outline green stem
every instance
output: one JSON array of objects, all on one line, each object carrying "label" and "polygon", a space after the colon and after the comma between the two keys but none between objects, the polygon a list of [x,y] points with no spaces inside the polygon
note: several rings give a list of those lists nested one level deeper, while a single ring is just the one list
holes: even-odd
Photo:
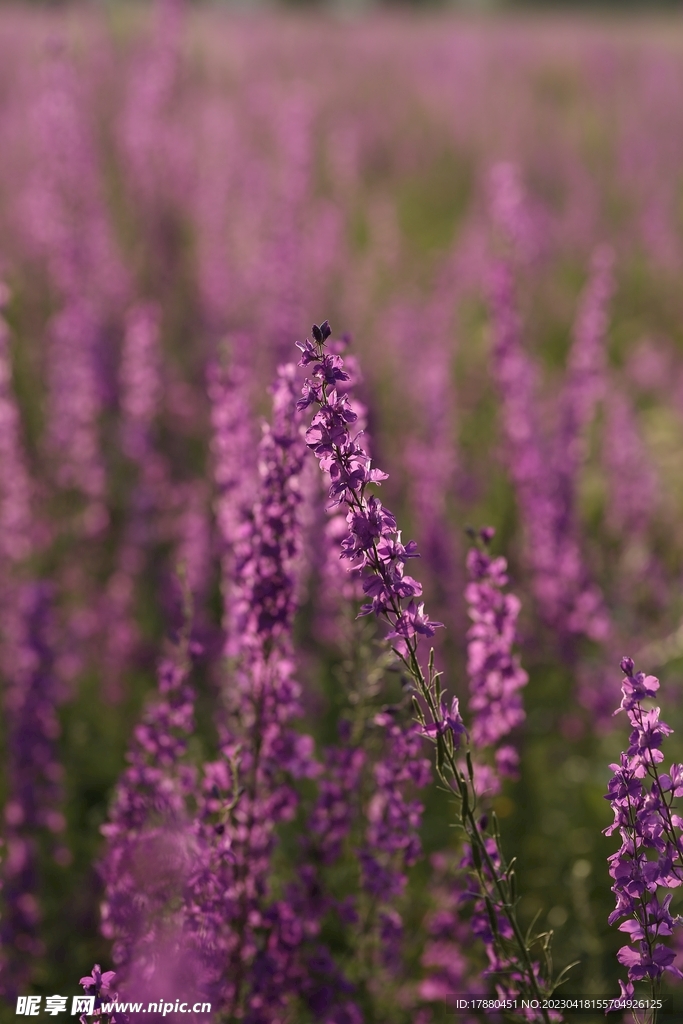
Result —
[{"label": "green stem", "polygon": [[[455,762],[452,740],[446,741],[442,734],[437,734],[437,771],[439,776],[452,792],[452,787],[441,766],[444,755],[458,788],[461,801],[461,822],[472,845],[478,852],[480,865],[485,864],[493,883],[496,894],[495,901],[510,925],[519,951],[521,965],[527,978],[528,986],[534,997],[540,1001],[543,997],[536,978],[526,942],[516,917],[508,882],[504,885],[482,838],[474,817],[473,809],[469,804],[467,781]],[[416,656],[417,642],[408,637],[406,644],[409,654],[409,661],[404,660],[420,694],[428,707],[434,723],[442,721],[441,710],[430,687],[425,679]],[[377,545],[373,541],[372,554],[368,556],[368,563],[372,571],[384,581],[391,596],[391,612],[385,610],[384,615],[393,627],[402,614],[400,601],[392,593],[387,571],[378,554]],[[364,484],[356,491],[348,487],[349,496],[345,502],[351,511],[362,512],[365,488]],[[483,870],[480,866],[475,868],[482,893],[490,899],[488,882]],[[349,458],[338,446],[332,444],[335,461],[348,470]],[[321,408],[329,405],[327,394],[328,386],[323,379],[321,389]],[[551,1024],[548,1012],[542,1008],[541,1013],[545,1024]],[[322,361],[324,343],[317,343],[319,357]],[[498,846],[503,874],[506,870],[504,859]]]}]

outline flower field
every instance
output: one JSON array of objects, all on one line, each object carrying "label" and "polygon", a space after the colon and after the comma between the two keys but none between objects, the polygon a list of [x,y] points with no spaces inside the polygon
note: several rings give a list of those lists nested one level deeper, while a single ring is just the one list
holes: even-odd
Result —
[{"label": "flower field", "polygon": [[[37,997],[41,1015],[69,1014],[76,993],[95,997],[81,1021],[211,1020],[223,1024],[416,1024],[604,1019],[599,1000],[625,1001],[611,1019],[656,1024],[660,997],[683,1009],[683,810],[683,289],[683,27],[671,20],[481,19],[442,14],[251,14],[160,0],[154,5],[0,9],[0,639],[3,840],[0,849],[0,1022]],[[581,1017],[543,1007],[547,998],[596,1001]]]}]

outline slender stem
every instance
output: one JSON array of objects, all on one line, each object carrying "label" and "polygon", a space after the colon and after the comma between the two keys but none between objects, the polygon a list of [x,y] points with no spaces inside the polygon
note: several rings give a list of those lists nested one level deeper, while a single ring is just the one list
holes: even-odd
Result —
[{"label": "slender stem", "polygon": [[[474,816],[475,789],[472,785],[473,803],[469,801],[468,782],[456,763],[452,738],[445,739],[443,732],[437,731],[436,737],[437,753],[437,773],[451,792],[453,788],[441,765],[445,759],[456,783],[461,801],[461,823],[472,845],[478,854],[475,870],[483,896],[490,901],[503,913],[511,928],[519,953],[519,965],[523,970],[530,990],[539,1001],[543,998],[525,940],[517,919],[507,878],[502,877],[481,835]],[[428,685],[417,658],[417,640],[412,636],[405,640],[408,653],[407,659],[398,652],[409,671],[430,713],[433,723],[438,724],[444,720],[438,697],[433,691],[433,679]],[[366,551],[366,561],[373,573],[381,578],[385,585],[385,593],[389,595],[390,608],[383,609],[382,614],[394,629],[402,616],[401,601],[392,591],[389,571],[378,553],[377,543],[373,540],[371,549]],[[357,487],[347,485],[345,503],[352,512],[364,513],[365,482]],[[346,471],[350,470],[351,457],[333,442],[331,448],[334,461]],[[327,382],[323,378],[320,392],[320,407],[329,407]],[[496,839],[503,877],[507,870],[502,853]],[[545,1024],[551,1024],[548,1012],[542,1008],[541,1013]],[[323,359],[323,343],[316,341],[319,358]]]}]

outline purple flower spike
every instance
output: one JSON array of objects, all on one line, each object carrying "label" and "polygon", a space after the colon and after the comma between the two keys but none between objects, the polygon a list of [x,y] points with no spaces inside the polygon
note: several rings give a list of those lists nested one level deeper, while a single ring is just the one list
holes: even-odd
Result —
[{"label": "purple flower spike", "polygon": [[[472,625],[468,632],[468,672],[470,679],[470,709],[473,713],[472,736],[476,746],[495,745],[521,723],[525,716],[519,691],[526,685],[529,677],[511,651],[516,638],[516,623],[521,604],[515,595],[502,593],[502,588],[507,582],[507,564],[504,558],[493,558],[485,551],[474,549],[469,553],[467,562],[471,580],[465,591]],[[494,532],[489,528],[491,538]]]},{"label": "purple flower spike", "polygon": [[680,832],[683,820],[671,810],[674,798],[683,794],[683,765],[672,765],[668,774],[659,772],[658,766],[663,761],[662,742],[673,730],[659,719],[660,708],[644,709],[642,701],[653,697],[659,687],[658,679],[635,671],[634,661],[626,656],[620,663],[625,675],[622,684],[623,698],[618,712],[625,709],[632,727],[627,751],[621,754],[619,764],[611,765],[613,773],[606,796],[614,812],[614,823],[604,831],[609,836],[617,829],[622,839],[622,847],[608,858],[609,872],[615,882],[612,888],[617,900],[615,911],[609,917],[610,925],[625,917],[618,929],[628,935],[630,944],[619,949],[617,959],[628,969],[628,985],[621,988],[632,996],[634,981],[658,982],[665,971],[683,977],[674,963],[676,952],[657,940],[672,935],[683,921],[670,913],[671,892],[660,901],[657,890],[675,888],[683,884],[683,843]]},{"label": "purple flower spike", "polygon": [[341,356],[335,353],[325,353],[323,347],[332,332],[326,320],[320,327],[313,326],[314,342],[296,343],[302,354],[299,366],[313,365],[314,380],[306,379],[297,407],[302,410],[312,404],[318,407],[306,435],[306,443],[320,461],[321,468],[330,478],[329,495],[334,505],[346,504],[349,533],[341,545],[341,556],[354,562],[352,569],[364,572],[363,590],[372,600],[361,608],[360,615],[374,614],[383,617],[390,627],[387,638],[409,643],[412,651],[420,636],[430,637],[444,624],[430,620],[422,604],[414,601],[423,592],[420,583],[404,573],[405,560],[419,556],[414,540],[403,545],[395,516],[374,496],[366,496],[367,484],[379,484],[387,478],[385,473],[372,468],[369,454],[360,443],[360,431],[352,435],[350,427],[358,421],[357,413],[351,408],[347,394],[339,394],[336,387],[350,379]]}]

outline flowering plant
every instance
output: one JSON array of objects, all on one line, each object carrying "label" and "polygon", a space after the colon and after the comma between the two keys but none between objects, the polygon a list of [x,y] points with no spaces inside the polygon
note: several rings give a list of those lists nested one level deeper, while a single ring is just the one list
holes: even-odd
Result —
[{"label": "flowering plant", "polygon": [[[373,599],[361,607],[360,615],[374,614],[390,626],[386,637],[413,682],[415,713],[425,736],[435,744],[437,775],[458,801],[458,824],[466,835],[469,853],[467,860],[476,888],[477,900],[488,921],[482,930],[492,951],[491,967],[507,977],[506,993],[515,992],[539,1000],[559,982],[550,976],[549,934],[524,935],[517,920],[514,867],[505,860],[494,815],[492,834],[487,834],[487,817],[476,818],[478,797],[473,759],[468,749],[464,763],[456,757],[467,732],[460,714],[458,697],[446,700],[431,650],[425,674],[417,654],[421,637],[431,638],[443,623],[431,621],[419,599],[422,592],[420,583],[405,573],[405,562],[419,555],[414,540],[404,544],[394,515],[366,488],[387,479],[387,475],[374,467],[362,444],[362,435],[350,433],[357,418],[346,394],[340,396],[337,385],[349,379],[341,356],[324,350],[332,331],[327,321],[312,327],[313,339],[297,344],[302,354],[299,365],[312,368],[312,378],[306,379],[298,406],[302,410],[312,405],[317,408],[305,440],[329,478],[332,507],[346,506],[348,533],[341,545],[341,555],[363,573],[363,592]],[[510,659],[503,664],[504,685],[499,694],[513,720],[493,727],[493,736],[505,734],[520,714],[515,692],[526,678]],[[480,612],[472,632],[480,637],[471,643],[471,659],[480,669],[491,654],[490,629],[486,627],[487,614]],[[473,555],[471,565],[480,577],[490,574],[500,586],[504,564]],[[483,729],[484,708],[494,694],[474,672],[475,687],[479,692],[477,731]],[[495,609],[495,589],[489,586],[487,596],[480,580],[477,598],[483,610],[487,598]],[[545,973],[531,955],[530,948],[539,943],[545,955]],[[517,608],[509,598],[502,602],[503,617],[513,621]],[[488,707],[491,722],[501,717],[500,703],[496,711]],[[543,1020],[549,1021],[548,1011],[540,1010]],[[481,539],[488,541],[492,536],[486,531]]]},{"label": "flowering plant", "polygon": [[[622,841],[620,849],[609,857],[609,869],[617,902],[608,922],[613,924],[623,918],[618,930],[627,934],[629,943],[619,950],[617,958],[627,969],[627,983],[620,982],[624,998],[633,998],[635,981],[647,981],[653,998],[659,995],[664,972],[683,978],[683,974],[674,963],[676,951],[661,941],[683,925],[683,917],[671,914],[672,890],[683,883],[683,819],[674,809],[674,800],[683,795],[683,764],[672,764],[668,773],[659,770],[665,756],[661,749],[664,739],[674,731],[661,719],[659,707],[646,708],[646,703],[656,696],[660,684],[657,678],[636,670],[632,659],[624,656],[620,664],[624,674],[621,704],[614,715],[625,710],[632,727],[628,747],[617,763],[610,765],[613,772],[606,797],[614,812],[614,822],[604,832],[609,836],[618,830]],[[658,1013],[654,1010],[643,1018],[653,1024]]]}]

